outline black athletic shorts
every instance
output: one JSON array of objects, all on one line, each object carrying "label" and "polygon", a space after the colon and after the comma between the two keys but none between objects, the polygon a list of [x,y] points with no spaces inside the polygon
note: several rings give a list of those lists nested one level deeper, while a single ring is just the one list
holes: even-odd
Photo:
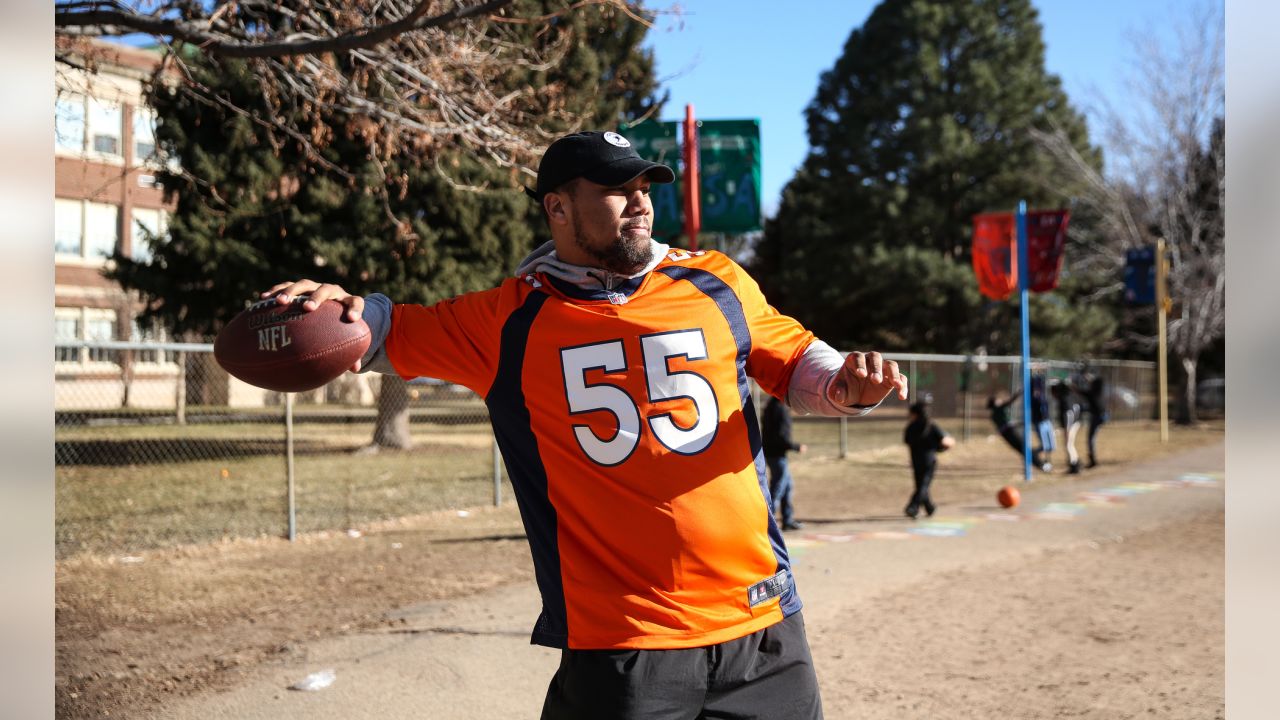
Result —
[{"label": "black athletic shorts", "polygon": [[797,612],[781,622],[742,638],[703,648],[664,650],[563,650],[560,666],[550,684],[541,716],[543,720],[822,720],[821,700],[801,614]]}]

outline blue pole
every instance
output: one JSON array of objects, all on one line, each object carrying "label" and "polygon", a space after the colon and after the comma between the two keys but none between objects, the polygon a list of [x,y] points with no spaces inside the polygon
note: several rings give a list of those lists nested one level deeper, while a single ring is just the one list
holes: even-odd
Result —
[{"label": "blue pole", "polygon": [[1018,263],[1017,270],[1021,312],[1021,362],[1024,438],[1024,482],[1030,482],[1032,478],[1031,441],[1032,424],[1031,419],[1029,309],[1028,304],[1029,270],[1026,223],[1026,203],[1023,199],[1019,204],[1016,216]]}]

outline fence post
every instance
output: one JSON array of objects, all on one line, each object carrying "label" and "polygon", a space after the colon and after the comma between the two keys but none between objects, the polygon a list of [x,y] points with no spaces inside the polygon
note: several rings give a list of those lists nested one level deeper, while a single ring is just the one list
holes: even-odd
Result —
[{"label": "fence post", "polygon": [[502,468],[502,457],[495,433],[493,437],[492,449],[493,471],[493,501],[495,507],[500,507],[502,494],[501,490]]},{"label": "fence post", "polygon": [[186,425],[186,375],[187,353],[179,350],[176,354],[176,360],[178,368],[176,379],[175,396],[175,420],[178,425]]},{"label": "fence post", "polygon": [[294,444],[293,421],[294,393],[285,393],[285,430],[286,452],[287,489],[288,499],[288,538],[292,543],[296,538],[295,487],[294,458]]},{"label": "fence post", "polygon": [[915,359],[909,360],[909,402],[914,403],[917,399],[917,364]]},{"label": "fence post", "polygon": [[133,376],[133,350],[122,350],[120,357],[120,370],[122,389],[121,408],[127,409],[130,405]]},{"label": "fence post", "polygon": [[848,418],[842,415],[839,419],[839,458],[842,459],[846,458],[848,453],[848,441],[847,436]]}]

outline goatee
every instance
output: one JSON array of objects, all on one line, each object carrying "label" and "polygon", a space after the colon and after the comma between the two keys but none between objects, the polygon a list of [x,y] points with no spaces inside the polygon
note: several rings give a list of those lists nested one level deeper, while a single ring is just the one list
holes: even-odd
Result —
[{"label": "goatee", "polygon": [[584,241],[582,232],[575,232],[574,243],[601,268],[618,275],[631,276],[641,272],[653,258],[652,241],[645,226],[642,237],[635,236],[639,228],[631,228],[624,226],[616,240],[603,248],[590,246]]}]

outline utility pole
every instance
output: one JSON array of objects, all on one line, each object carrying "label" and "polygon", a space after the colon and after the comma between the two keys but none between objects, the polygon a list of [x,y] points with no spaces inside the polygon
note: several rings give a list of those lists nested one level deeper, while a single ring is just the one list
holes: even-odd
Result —
[{"label": "utility pole", "polygon": [[1167,291],[1167,262],[1165,252],[1165,240],[1160,237],[1157,241],[1156,260],[1156,300],[1158,319],[1158,368],[1160,437],[1163,444],[1169,441],[1168,406],[1167,329],[1167,315],[1172,306]]},{"label": "utility pole", "polygon": [[1027,209],[1026,200],[1019,201],[1015,219],[1017,238],[1017,276],[1020,299],[1022,402],[1023,410],[1023,426],[1024,482],[1030,482],[1032,478],[1031,443],[1031,434],[1033,430],[1031,419],[1030,360],[1029,296],[1030,278],[1027,227]]},{"label": "utility pole", "polygon": [[686,104],[686,115],[683,125],[683,135],[682,142],[684,170],[683,187],[685,216],[684,227],[690,250],[698,250],[698,233],[701,227],[700,214],[699,142],[693,104]]}]

